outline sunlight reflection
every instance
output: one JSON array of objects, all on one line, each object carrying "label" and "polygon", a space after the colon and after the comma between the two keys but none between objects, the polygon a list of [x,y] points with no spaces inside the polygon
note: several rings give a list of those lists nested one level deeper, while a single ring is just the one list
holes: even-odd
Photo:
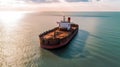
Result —
[{"label": "sunlight reflection", "polygon": [[0,21],[2,22],[3,26],[7,27],[16,25],[17,23],[18,21],[19,23],[20,18],[21,20],[24,15],[22,12],[8,11],[1,11],[0,14]]},{"label": "sunlight reflection", "polygon": [[[16,65],[19,64],[18,62],[20,62],[18,60],[22,59],[17,57],[21,56],[22,52],[20,48],[17,47],[20,45],[15,45],[19,43],[20,39],[21,38],[17,35],[18,33],[19,28],[18,30],[19,26],[20,28],[20,22],[23,22],[21,21],[23,17],[24,19],[25,12],[17,11],[0,11],[0,24],[3,28],[2,27],[3,32],[2,30],[1,40],[0,41],[1,41],[1,45],[3,45],[2,52],[3,57],[2,61],[4,61],[2,63],[3,67],[12,67],[10,66],[14,67],[18,67]],[[15,65],[12,64],[15,63],[17,64]],[[23,67],[25,66],[21,66],[19,67]]]}]

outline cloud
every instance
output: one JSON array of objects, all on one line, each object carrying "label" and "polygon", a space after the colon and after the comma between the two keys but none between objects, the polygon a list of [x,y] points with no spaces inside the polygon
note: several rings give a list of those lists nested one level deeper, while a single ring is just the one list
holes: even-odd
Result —
[{"label": "cloud", "polygon": [[58,2],[58,0],[29,0],[29,1],[37,3],[49,3],[54,2]]},{"label": "cloud", "polygon": [[89,0],[65,0],[68,2],[89,2]]},{"label": "cloud", "polygon": [[120,7],[119,9],[120,5],[119,7],[120,0],[98,0],[100,1],[92,0],[93,1],[89,0],[19,0],[19,1],[17,0],[17,1],[23,3],[21,4],[15,4],[15,7],[14,4],[10,5],[12,4],[7,5],[9,4],[6,5],[7,9],[10,8],[8,9],[14,8],[20,10],[20,9],[23,10],[34,10],[38,11],[36,10],[43,11],[120,11]]},{"label": "cloud", "polygon": [[22,0],[28,2],[41,3],[47,3],[60,2],[88,2],[90,0]]}]

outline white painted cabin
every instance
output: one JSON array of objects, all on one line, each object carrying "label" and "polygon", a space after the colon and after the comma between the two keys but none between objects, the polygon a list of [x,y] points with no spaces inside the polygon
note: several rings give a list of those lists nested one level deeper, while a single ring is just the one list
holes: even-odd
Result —
[{"label": "white painted cabin", "polygon": [[71,23],[67,22],[61,22],[63,21],[59,22],[59,28],[61,28],[65,29],[70,30],[71,26]]}]

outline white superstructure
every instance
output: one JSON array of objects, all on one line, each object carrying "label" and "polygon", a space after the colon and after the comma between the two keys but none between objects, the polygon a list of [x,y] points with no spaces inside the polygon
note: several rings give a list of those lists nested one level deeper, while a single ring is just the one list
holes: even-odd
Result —
[{"label": "white superstructure", "polygon": [[65,21],[65,16],[63,16],[63,21],[59,22],[58,21],[59,27],[59,28],[64,29],[70,30],[71,26],[70,19],[70,17],[68,17],[68,21]]},{"label": "white superstructure", "polygon": [[60,22],[59,24],[59,28],[63,28],[69,30],[70,30],[71,26],[71,24],[67,22]]}]

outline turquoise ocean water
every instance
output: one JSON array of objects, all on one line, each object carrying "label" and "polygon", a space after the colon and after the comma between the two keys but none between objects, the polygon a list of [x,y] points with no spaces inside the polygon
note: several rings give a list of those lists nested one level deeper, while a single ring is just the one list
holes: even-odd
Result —
[{"label": "turquoise ocean water", "polygon": [[[37,13],[39,12],[34,13],[30,13],[12,12],[13,13],[6,12],[8,13],[0,13],[0,67],[120,67],[120,19],[120,12],[64,12],[42,13]],[[52,50],[48,50],[40,48],[39,38],[38,35],[43,32],[47,30],[51,29],[57,26],[56,22],[61,20],[62,16],[61,15],[71,16],[72,20],[72,22],[79,24],[79,31],[75,38],[70,42],[67,46],[60,49]]]}]

